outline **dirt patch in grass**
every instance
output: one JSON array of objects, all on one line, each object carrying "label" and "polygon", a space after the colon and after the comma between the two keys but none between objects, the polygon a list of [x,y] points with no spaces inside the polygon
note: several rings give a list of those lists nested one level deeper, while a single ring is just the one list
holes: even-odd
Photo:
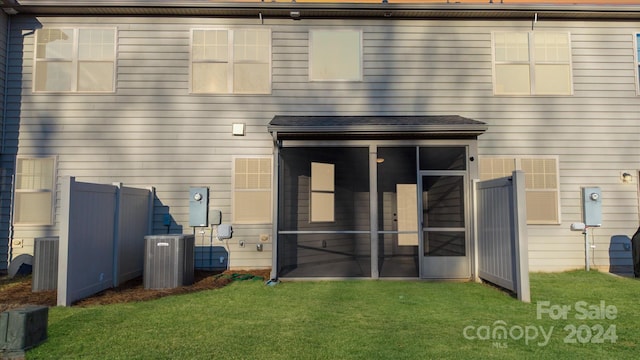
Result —
[{"label": "dirt patch in grass", "polygon": [[[127,282],[116,288],[108,289],[92,296],[74,303],[73,306],[87,306],[102,305],[150,300],[172,295],[189,293],[199,291],[221,288],[234,281],[257,279],[264,281],[270,277],[270,270],[251,270],[247,271],[234,271],[216,272],[196,271],[194,284],[170,289],[162,289],[158,290],[144,289],[142,276]],[[30,276],[12,278],[0,280],[0,312],[29,305],[56,306],[57,291],[46,291],[34,293],[30,290],[32,285]]]}]

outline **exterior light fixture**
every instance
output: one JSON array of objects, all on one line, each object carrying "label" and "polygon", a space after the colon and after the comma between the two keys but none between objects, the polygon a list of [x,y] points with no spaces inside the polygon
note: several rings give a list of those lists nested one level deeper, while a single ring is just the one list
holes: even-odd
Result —
[{"label": "exterior light fixture", "polygon": [[377,158],[376,161],[377,164],[380,164],[384,163],[385,159],[383,158]]},{"label": "exterior light fixture", "polygon": [[622,172],[621,178],[623,183],[631,183],[633,179],[632,175],[629,173],[628,172],[624,172],[623,174]]},{"label": "exterior light fixture", "polygon": [[245,134],[245,124],[243,123],[236,123],[232,124],[232,135],[235,136],[244,136]]},{"label": "exterior light fixture", "polygon": [[290,17],[295,20],[299,20],[300,18],[300,12],[298,11],[290,11]]}]

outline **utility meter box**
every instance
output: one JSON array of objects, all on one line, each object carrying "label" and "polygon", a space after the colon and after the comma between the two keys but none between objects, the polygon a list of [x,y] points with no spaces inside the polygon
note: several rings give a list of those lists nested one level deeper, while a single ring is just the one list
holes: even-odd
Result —
[{"label": "utility meter box", "polygon": [[211,214],[211,224],[214,225],[220,225],[222,222],[222,214],[221,210],[213,210]]},{"label": "utility meter box", "polygon": [[189,194],[189,226],[194,227],[208,227],[208,212],[209,190],[207,187],[191,187]]},{"label": "utility meter box", "polygon": [[218,234],[217,236],[219,240],[229,239],[233,237],[232,236],[233,230],[231,225],[229,224],[219,224],[217,230],[218,230]]},{"label": "utility meter box", "polygon": [[584,187],[583,190],[583,206],[584,224],[589,227],[600,227],[602,224],[602,195],[600,187]]}]

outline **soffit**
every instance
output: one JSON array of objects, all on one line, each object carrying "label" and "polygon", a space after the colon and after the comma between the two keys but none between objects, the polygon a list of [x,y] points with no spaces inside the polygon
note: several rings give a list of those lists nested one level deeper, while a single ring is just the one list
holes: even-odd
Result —
[{"label": "soffit", "polygon": [[452,3],[432,4],[410,3],[406,4],[370,3],[307,3],[257,2],[214,2],[206,0],[90,0],[15,0],[3,1],[6,12],[8,7],[20,13],[39,15],[122,15],[145,16],[199,16],[291,18],[291,11],[299,12],[299,19],[312,18],[391,18],[455,19],[460,18],[496,19],[531,19],[538,13],[538,19],[602,19],[637,20],[640,13],[640,5],[618,5],[614,6],[596,5],[502,4],[497,3],[477,4],[456,4]]}]

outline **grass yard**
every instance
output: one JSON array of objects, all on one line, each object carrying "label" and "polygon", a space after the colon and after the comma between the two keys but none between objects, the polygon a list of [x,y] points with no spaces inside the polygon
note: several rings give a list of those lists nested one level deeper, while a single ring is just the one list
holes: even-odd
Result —
[{"label": "grass yard", "polygon": [[634,359],[640,356],[640,281],[594,272],[575,272],[531,275],[532,302],[526,305],[489,286],[473,283],[390,281],[286,282],[270,288],[259,281],[237,282],[221,289],[168,297],[153,301],[81,308],[51,308],[49,314],[48,341],[27,352],[27,359],[366,359],[439,359],[446,358],[469,359],[492,358],[581,359]]}]

